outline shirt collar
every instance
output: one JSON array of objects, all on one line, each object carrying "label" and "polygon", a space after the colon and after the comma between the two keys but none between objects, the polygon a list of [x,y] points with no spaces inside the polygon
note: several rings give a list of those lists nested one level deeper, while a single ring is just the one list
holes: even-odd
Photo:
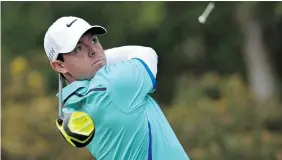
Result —
[{"label": "shirt collar", "polygon": [[[88,80],[85,80],[81,81],[75,81],[69,84],[65,87],[62,90],[62,101],[64,101],[67,97],[80,88],[83,88],[88,86],[89,85],[89,81]],[[56,96],[59,97],[59,93],[57,93]]]}]

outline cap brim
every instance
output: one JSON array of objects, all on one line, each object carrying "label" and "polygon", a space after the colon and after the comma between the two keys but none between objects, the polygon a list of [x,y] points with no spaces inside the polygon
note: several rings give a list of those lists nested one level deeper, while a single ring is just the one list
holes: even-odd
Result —
[{"label": "cap brim", "polygon": [[102,35],[107,33],[107,31],[104,27],[96,25],[94,26],[93,26],[84,33],[88,32],[98,35]]},{"label": "cap brim", "polygon": [[83,30],[81,30],[77,32],[74,33],[68,37],[68,40],[64,46],[61,50],[60,53],[68,53],[74,50],[80,38],[86,33],[92,33],[98,35],[102,35],[107,33],[107,31],[104,27],[97,25],[93,25],[95,26],[90,26],[90,27]]}]

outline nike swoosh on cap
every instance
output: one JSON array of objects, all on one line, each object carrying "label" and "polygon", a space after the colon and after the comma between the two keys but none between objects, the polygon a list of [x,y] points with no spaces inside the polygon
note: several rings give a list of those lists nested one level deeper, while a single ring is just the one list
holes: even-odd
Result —
[{"label": "nike swoosh on cap", "polygon": [[74,20],[68,24],[65,25],[68,27],[69,27],[76,21],[78,20],[76,19]]}]

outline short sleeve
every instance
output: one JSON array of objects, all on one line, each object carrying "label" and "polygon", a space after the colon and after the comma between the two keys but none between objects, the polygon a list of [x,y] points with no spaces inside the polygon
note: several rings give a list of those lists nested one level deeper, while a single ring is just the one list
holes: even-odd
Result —
[{"label": "short sleeve", "polygon": [[124,61],[117,63],[108,66],[110,82],[108,89],[111,97],[116,106],[120,107],[123,111],[127,111],[129,112],[141,106],[145,98],[148,94],[153,92],[156,88],[156,80],[153,74],[149,68],[143,60],[137,58],[130,60]]},{"label": "short sleeve", "polygon": [[149,47],[139,46],[121,46],[123,47],[118,47],[109,49],[105,51],[105,52],[107,59],[107,63],[110,64],[116,63],[121,61],[133,59],[137,58],[138,59],[142,59],[143,62],[145,62],[147,69],[148,67],[155,78],[157,74],[157,68],[158,58],[157,54],[155,50]]}]

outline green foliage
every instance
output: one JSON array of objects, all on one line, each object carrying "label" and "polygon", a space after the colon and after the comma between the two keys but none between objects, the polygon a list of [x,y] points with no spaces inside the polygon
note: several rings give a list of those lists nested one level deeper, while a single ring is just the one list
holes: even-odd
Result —
[{"label": "green foliage", "polygon": [[[282,110],[281,105],[275,100],[271,100],[265,104],[256,104],[248,87],[238,75],[223,77],[210,73],[194,79],[193,76],[183,76],[182,82],[179,83],[180,91],[173,105],[166,110],[166,114],[180,141],[192,159],[217,159],[221,160],[230,159],[254,159],[258,160],[271,159],[282,159],[281,155],[282,136],[275,130],[270,129],[271,118],[278,122],[282,123],[282,118],[277,116],[282,114]],[[212,96],[207,90],[214,90],[213,94],[217,94],[217,96]],[[184,88],[182,86],[189,86]]]}]

